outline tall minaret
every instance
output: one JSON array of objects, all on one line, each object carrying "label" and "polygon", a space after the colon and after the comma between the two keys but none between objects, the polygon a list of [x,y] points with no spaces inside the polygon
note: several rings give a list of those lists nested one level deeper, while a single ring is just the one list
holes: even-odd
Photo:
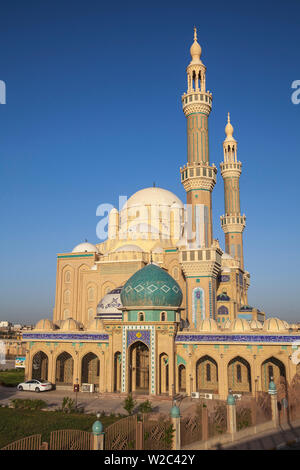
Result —
[{"label": "tall minaret", "polygon": [[[197,41],[197,31],[194,27],[194,41],[190,49],[192,59],[186,70],[187,72],[187,92],[183,94],[182,99],[183,110],[187,120],[187,165],[180,169],[181,175],[181,181],[187,194],[187,203],[191,209],[192,223],[192,229],[195,234],[197,228],[199,246],[210,247],[213,241],[212,224],[212,201],[211,194],[216,181],[216,176],[217,170],[215,165],[210,166],[209,161],[208,119],[212,106],[212,94],[206,90],[206,68],[200,59],[202,50]],[[188,240],[193,243],[198,242],[195,235]]]},{"label": "tall minaret", "polygon": [[225,234],[225,248],[226,252],[236,259],[240,261],[240,267],[244,270],[243,249],[243,232],[246,222],[246,217],[240,213],[240,197],[239,180],[241,173],[242,163],[237,160],[237,142],[233,136],[233,127],[230,122],[230,116],[228,112],[228,122],[225,128],[226,137],[223,144],[224,156],[224,162],[220,163],[221,173],[224,183],[225,215],[221,216],[221,222],[222,228]]},{"label": "tall minaret", "polygon": [[217,241],[213,240],[212,219],[212,191],[216,181],[217,170],[215,165],[210,166],[209,157],[208,126],[208,119],[212,105],[212,94],[206,90],[206,68],[201,59],[201,48],[197,41],[197,32],[195,27],[194,32],[194,41],[190,50],[192,59],[187,68],[187,92],[183,94],[182,99],[183,110],[187,120],[187,164],[180,170],[182,183],[187,194],[187,214],[184,235],[179,246],[179,260],[186,279],[186,318],[191,329],[199,330],[202,320],[209,318],[216,318],[216,291],[217,277],[221,268],[221,258],[222,252]]}]

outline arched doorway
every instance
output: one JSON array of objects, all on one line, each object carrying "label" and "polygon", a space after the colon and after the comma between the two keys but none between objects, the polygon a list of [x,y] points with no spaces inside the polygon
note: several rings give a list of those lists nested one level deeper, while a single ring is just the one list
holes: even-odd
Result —
[{"label": "arched doorway", "polygon": [[139,393],[143,393],[148,394],[150,385],[149,378],[149,348],[142,342],[138,341],[130,347],[129,356],[129,377],[130,391]]},{"label": "arched doorway", "polygon": [[114,355],[114,392],[121,392],[121,354],[120,352],[116,352]]},{"label": "arched doorway", "polygon": [[180,364],[178,368],[178,386],[179,392],[186,392],[186,369],[184,365],[182,364]]},{"label": "arched doorway", "polygon": [[72,357],[69,353],[65,352],[63,352],[57,357],[56,364],[56,384],[61,385],[72,385],[73,383],[73,376],[74,362]]},{"label": "arched doorway", "polygon": [[169,390],[169,359],[167,354],[166,353],[162,353],[159,357],[159,393],[162,394],[168,394]]},{"label": "arched doorway", "polygon": [[207,355],[199,359],[196,364],[196,387],[197,391],[201,392],[205,392],[218,393],[218,367],[216,361],[212,358]]},{"label": "arched doorway", "polygon": [[262,369],[261,373],[262,379],[262,389],[267,392],[269,388],[269,384],[272,376],[277,388],[277,394],[279,391],[279,389],[282,384],[285,384],[286,374],[285,367],[283,363],[278,359],[274,357],[267,358],[262,364]]},{"label": "arched doorway", "polygon": [[81,378],[81,383],[85,383],[92,384],[97,388],[99,387],[100,369],[100,361],[98,357],[93,353],[89,352],[91,353],[86,354],[82,359]]},{"label": "arched doorway", "polygon": [[250,364],[243,357],[237,356],[230,361],[228,365],[228,385],[230,390],[231,388],[233,392],[240,393],[251,393],[251,371]]},{"label": "arched doorway", "polygon": [[40,351],[34,355],[32,361],[32,379],[41,380],[47,380],[48,378],[48,357],[44,352]]}]

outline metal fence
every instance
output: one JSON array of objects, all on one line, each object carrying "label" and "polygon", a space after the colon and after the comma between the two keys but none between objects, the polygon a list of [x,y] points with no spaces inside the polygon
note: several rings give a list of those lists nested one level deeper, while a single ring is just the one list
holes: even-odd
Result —
[{"label": "metal fence", "polygon": [[137,432],[137,415],[133,415],[122,419],[108,427],[105,431],[105,450],[136,450]]},{"label": "metal fence", "polygon": [[16,441],[7,445],[0,450],[40,450],[41,448],[42,443],[41,438],[41,434],[36,434],[38,435],[33,435]]},{"label": "metal fence", "polygon": [[60,430],[51,432],[49,450],[91,450],[93,443],[93,436],[91,432],[89,432],[78,430]]}]

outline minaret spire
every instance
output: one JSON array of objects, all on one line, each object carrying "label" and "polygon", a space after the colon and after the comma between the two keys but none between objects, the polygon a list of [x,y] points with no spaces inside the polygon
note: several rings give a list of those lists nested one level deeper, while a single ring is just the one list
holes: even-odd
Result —
[{"label": "minaret spire", "polygon": [[221,216],[221,222],[222,228],[225,234],[225,251],[236,259],[240,261],[240,267],[244,269],[243,250],[243,241],[242,234],[245,227],[246,219],[245,215],[242,216],[240,212],[240,198],[239,179],[241,174],[242,164],[241,162],[237,160],[237,142],[233,136],[234,129],[230,120],[230,115],[228,112],[228,121],[225,130],[226,137],[223,143],[224,162],[220,163],[221,172],[224,182],[225,215]]},{"label": "minaret spire", "polygon": [[197,37],[197,30],[195,26],[194,31],[194,41],[190,48],[191,60],[186,69],[187,75],[187,91],[182,96],[182,104],[187,123],[187,163],[180,170],[182,183],[187,195],[187,216],[185,222],[184,239],[180,247],[180,263],[187,281],[186,310],[186,316],[192,328],[199,329],[202,320],[216,317],[216,293],[217,277],[220,271],[222,252],[217,242],[213,240],[212,219],[212,191],[216,182],[217,167],[209,162],[208,118],[212,108],[212,95],[206,88],[206,68],[201,59],[202,50]]},{"label": "minaret spire", "polygon": [[[181,181],[187,194],[187,203],[192,207],[200,206],[200,211],[205,221],[206,226],[204,230],[204,234],[201,238],[201,244],[210,247],[213,241],[212,224],[212,208],[211,193],[216,182],[216,176],[217,170],[215,165],[210,166],[209,157],[208,124],[208,119],[212,106],[212,94],[206,90],[206,68],[201,59],[202,50],[197,38],[197,28],[194,26],[194,41],[190,49],[192,59],[187,68],[187,92],[183,94],[182,99],[183,110],[187,120],[187,165],[181,168]],[[194,233],[197,229],[196,210],[193,210],[193,220],[192,229]],[[204,226],[203,220],[200,220],[202,230]]]}]

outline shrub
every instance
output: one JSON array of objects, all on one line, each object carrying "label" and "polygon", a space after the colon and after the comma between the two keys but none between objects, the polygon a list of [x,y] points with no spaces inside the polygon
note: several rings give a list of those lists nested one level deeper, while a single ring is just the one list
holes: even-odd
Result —
[{"label": "shrub", "polygon": [[44,408],[48,407],[48,405],[45,401],[37,399],[13,399],[12,402],[15,409],[21,409],[36,410],[40,410]]},{"label": "shrub", "polygon": [[127,411],[128,415],[132,415],[133,410],[136,405],[136,401],[133,398],[131,394],[129,394],[125,400],[123,406],[123,408]]},{"label": "shrub", "polygon": [[78,407],[76,404],[75,400],[69,397],[64,397],[62,401],[62,405],[60,410],[59,411],[66,413],[82,413],[84,412],[84,408],[82,407]]},{"label": "shrub", "polygon": [[142,413],[148,413],[152,411],[153,409],[151,402],[148,400],[144,402],[139,405],[139,412]]}]

